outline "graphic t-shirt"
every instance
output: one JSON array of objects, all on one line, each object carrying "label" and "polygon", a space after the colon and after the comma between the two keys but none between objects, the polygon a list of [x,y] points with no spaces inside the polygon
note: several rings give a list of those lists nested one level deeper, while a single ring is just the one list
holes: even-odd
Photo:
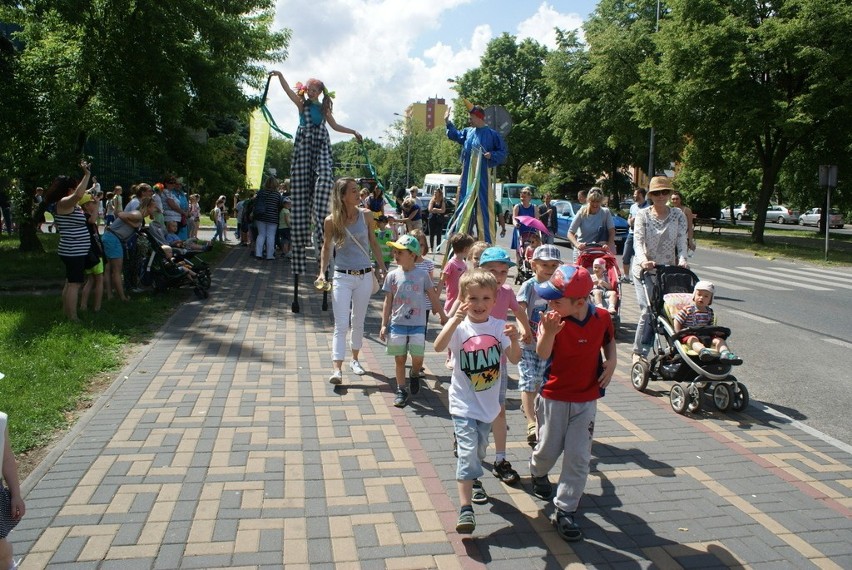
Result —
[{"label": "graphic t-shirt", "polygon": [[520,303],[526,303],[527,308],[526,312],[528,317],[532,334],[532,339],[530,343],[522,345],[525,350],[536,350],[538,328],[543,314],[548,310],[548,302],[540,297],[536,292],[534,286],[538,282],[534,277],[523,283],[517,295],[517,301]]},{"label": "graphic t-shirt", "polygon": [[485,422],[492,422],[500,411],[499,393],[501,357],[512,341],[503,333],[505,321],[490,317],[485,323],[472,323],[466,318],[458,325],[449,343],[449,349],[454,357],[454,365],[449,393],[450,412],[452,416],[469,418]]},{"label": "graphic t-shirt", "polygon": [[416,267],[406,273],[400,266],[388,273],[384,282],[383,291],[393,293],[393,299],[390,322],[390,330],[394,333],[394,326],[426,326],[428,311],[426,304],[426,289],[434,287],[434,283],[427,272]]}]

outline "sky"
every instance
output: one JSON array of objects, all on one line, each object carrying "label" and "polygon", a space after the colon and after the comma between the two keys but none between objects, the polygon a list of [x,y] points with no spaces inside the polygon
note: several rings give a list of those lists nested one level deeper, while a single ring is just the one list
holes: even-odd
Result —
[{"label": "sky", "polygon": [[[341,125],[351,128],[384,145],[389,127],[411,103],[424,102],[431,97],[445,98],[449,104],[455,96],[447,80],[478,66],[488,42],[506,31],[520,39],[530,37],[550,48],[555,47],[554,27],[577,30],[596,6],[595,0],[277,0],[275,29],[289,28],[292,33],[286,61],[275,66],[291,86],[312,77],[320,78],[334,93],[334,118]],[[280,128],[294,134],[298,119],[296,108],[275,81],[270,88],[267,105]],[[329,129],[333,142],[352,138]]]}]

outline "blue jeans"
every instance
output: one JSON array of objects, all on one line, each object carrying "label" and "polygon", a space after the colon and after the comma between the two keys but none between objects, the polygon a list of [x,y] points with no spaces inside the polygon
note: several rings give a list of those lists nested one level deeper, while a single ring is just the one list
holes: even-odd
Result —
[{"label": "blue jeans", "polygon": [[484,422],[470,418],[453,416],[454,431],[456,436],[458,457],[456,479],[460,481],[477,479],[483,475],[482,460],[485,458],[491,429],[491,422]]}]

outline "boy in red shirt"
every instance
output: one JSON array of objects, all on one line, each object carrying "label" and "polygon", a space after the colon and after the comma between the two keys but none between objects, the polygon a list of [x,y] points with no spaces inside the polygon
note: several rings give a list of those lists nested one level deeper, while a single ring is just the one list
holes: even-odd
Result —
[{"label": "boy in red shirt", "polygon": [[539,430],[538,443],[533,452],[530,463],[534,495],[545,500],[551,498],[552,488],[547,475],[560,456],[564,454],[557,492],[553,501],[556,509],[551,519],[561,537],[568,542],[581,540],[583,535],[574,518],[589,472],[597,399],[601,397],[610,381],[616,366],[615,334],[611,318],[606,309],[596,308],[588,300],[593,284],[588,271],[582,267],[563,265],[557,269],[549,281],[535,284],[536,294],[549,301],[549,311],[543,315],[539,328],[536,350],[539,357],[548,361],[545,371],[545,382],[534,404]]}]

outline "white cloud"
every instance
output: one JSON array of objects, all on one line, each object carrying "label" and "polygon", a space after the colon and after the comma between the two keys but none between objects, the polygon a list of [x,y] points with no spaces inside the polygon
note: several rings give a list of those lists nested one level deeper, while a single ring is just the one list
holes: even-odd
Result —
[{"label": "white cloud", "polygon": [[581,31],[583,20],[581,16],[575,13],[558,13],[551,4],[543,2],[534,15],[518,24],[518,39],[531,38],[551,49],[556,49],[556,35],[554,29],[559,28],[565,31],[576,29]]},{"label": "white cloud", "polygon": [[[276,66],[291,85],[312,77],[322,79],[330,90],[335,91],[334,115],[338,123],[357,130],[367,137],[380,141],[390,125],[410,103],[437,96],[450,100],[455,96],[446,80],[477,66],[481,56],[494,34],[490,25],[482,19],[471,23],[466,36],[444,39],[426,47],[417,47],[425,37],[436,36],[444,22],[451,19],[457,29],[459,20],[452,12],[474,0],[319,0],[277,0],[276,27],[292,29],[287,61]],[[554,42],[553,26],[572,28],[579,25],[581,19],[576,15],[559,14],[546,2],[541,4],[535,14],[518,25],[518,37],[531,37],[550,46]],[[297,111],[278,84],[274,82],[269,92],[268,105],[279,126],[294,134],[298,123]],[[349,136],[330,131],[333,141],[348,140]]]}]

